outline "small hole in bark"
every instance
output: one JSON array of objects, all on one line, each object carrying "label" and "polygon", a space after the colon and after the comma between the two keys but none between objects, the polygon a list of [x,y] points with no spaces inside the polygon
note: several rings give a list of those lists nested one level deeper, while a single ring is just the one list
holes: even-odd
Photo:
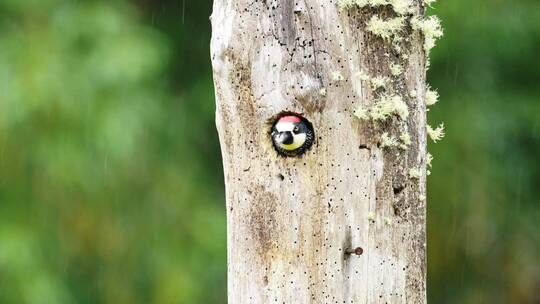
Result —
[{"label": "small hole in bark", "polygon": [[285,178],[280,172],[277,176],[280,181],[283,181]]},{"label": "small hole in bark", "polygon": [[399,206],[395,205],[392,205],[392,208],[394,215],[398,216],[402,215],[401,214]]},{"label": "small hole in bark", "polygon": [[404,189],[404,186],[402,185],[397,185],[399,186],[394,186],[393,189],[394,194],[397,195],[401,193]]}]

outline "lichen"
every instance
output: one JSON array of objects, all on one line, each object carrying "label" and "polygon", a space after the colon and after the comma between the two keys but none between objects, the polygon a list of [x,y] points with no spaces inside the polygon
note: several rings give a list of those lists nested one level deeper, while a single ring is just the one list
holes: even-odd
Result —
[{"label": "lichen", "polygon": [[319,90],[319,94],[322,96],[326,96],[327,95],[327,91],[326,88],[322,88]]},{"label": "lichen", "polygon": [[402,74],[403,73],[403,69],[402,65],[399,64],[391,63],[389,67],[390,71],[393,76],[398,76]]},{"label": "lichen", "polygon": [[429,86],[428,89],[426,91],[425,98],[425,102],[426,106],[431,106],[437,103],[439,98],[439,95],[437,91],[432,89]]},{"label": "lichen", "polygon": [[423,18],[416,16],[411,19],[411,24],[414,30],[418,30],[422,32],[424,36],[424,49],[427,55],[430,51],[435,45],[436,40],[443,36],[443,32],[441,24],[439,19],[435,16],[431,16]]},{"label": "lichen", "polygon": [[367,30],[375,35],[376,35],[387,41],[394,36],[400,33],[404,28],[406,24],[406,17],[398,17],[390,18],[385,20],[376,15],[371,17],[367,24]]},{"label": "lichen", "polygon": [[382,88],[384,89],[389,81],[390,80],[386,77],[382,76],[377,76],[369,79],[373,90],[376,90]]},{"label": "lichen", "polygon": [[431,139],[435,142],[437,142],[441,140],[445,135],[444,128],[444,124],[441,123],[439,126],[434,129],[429,125],[427,125],[427,133]]},{"label": "lichen", "polygon": [[431,168],[432,167],[432,163],[433,157],[431,153],[427,152],[426,157],[426,163],[427,167]]},{"label": "lichen", "polygon": [[338,0],[337,3],[339,8],[342,9],[347,9],[355,6],[355,1],[353,0]]},{"label": "lichen", "polygon": [[[390,5],[397,14],[402,15],[410,14],[414,13],[414,4],[413,0],[338,0],[338,6],[342,9],[347,9],[355,7],[359,7],[360,8],[368,6],[371,7],[376,7]],[[425,0],[428,1],[434,1],[432,0]]]},{"label": "lichen", "polygon": [[367,5],[368,5],[368,0],[338,0],[338,6],[342,9],[348,9],[354,7],[363,7]]},{"label": "lichen", "polygon": [[402,53],[402,49],[401,42],[403,41],[402,37],[395,36],[392,41],[392,46],[394,50],[397,54],[401,54]]},{"label": "lichen", "polygon": [[407,105],[399,95],[382,95],[379,99],[374,105],[369,108],[365,108],[362,106],[360,106],[355,110],[354,115],[358,118],[362,120],[369,120],[370,118],[376,121],[383,121],[394,115],[395,115],[404,120],[409,116],[409,110]]},{"label": "lichen", "polygon": [[403,131],[405,132],[402,132],[399,138],[401,142],[399,146],[401,149],[405,150],[409,149],[408,148],[412,143],[409,133],[407,131]]},{"label": "lichen", "polygon": [[424,0],[423,3],[424,1],[424,5],[431,7],[432,5],[433,4],[437,1],[435,0]]},{"label": "lichen", "polygon": [[385,89],[388,82],[390,82],[390,79],[386,77],[382,76],[378,76],[372,77],[362,71],[355,73],[355,77],[363,81],[369,82],[371,86],[372,90]]},{"label": "lichen", "polygon": [[403,100],[400,95],[387,96],[389,95],[383,95],[377,103],[373,107],[370,112],[370,116],[375,120],[384,120],[392,115],[396,115],[404,120],[408,117],[409,113],[408,107]]},{"label": "lichen", "polygon": [[396,138],[394,137],[389,135],[388,132],[384,132],[381,136],[381,140],[380,145],[382,148],[389,148],[394,147],[398,145],[398,142]]},{"label": "lichen", "polygon": [[390,1],[388,0],[367,0],[368,4],[373,7],[381,6],[390,4]]},{"label": "lichen", "polygon": [[359,106],[354,113],[354,115],[358,118],[362,120],[368,120],[369,118],[369,114],[368,110],[365,109],[361,106]]},{"label": "lichen", "polygon": [[414,179],[419,179],[421,176],[421,170],[418,168],[411,168],[409,171],[409,176]]},{"label": "lichen", "polygon": [[[354,115],[362,120],[384,121],[393,116],[406,120],[409,115],[409,109],[402,96],[392,92],[400,92],[415,100],[420,96],[424,98],[426,106],[431,106],[437,103],[439,99],[439,94],[428,86],[425,92],[421,92],[417,89],[413,89],[408,92],[401,92],[400,82],[398,78],[402,77],[409,55],[404,49],[410,46],[413,42],[414,37],[405,35],[408,24],[416,31],[420,31],[423,37],[423,48],[427,57],[430,51],[435,45],[437,40],[443,36],[443,32],[440,20],[435,16],[427,16],[419,15],[417,1],[413,0],[337,0],[338,5],[343,9],[360,8],[368,7],[375,8],[383,6],[387,8],[392,8],[395,14],[374,14],[366,23],[366,31],[380,38],[386,43],[385,56],[389,59],[388,67],[389,75],[369,75],[361,71],[354,76],[367,84],[374,91],[374,95],[379,97],[374,104],[368,107],[360,106],[355,110]],[[380,144],[382,148],[397,147],[406,151],[412,143],[409,133],[405,130],[396,138],[387,132],[381,133]],[[439,141],[445,136],[444,125],[440,124],[436,128],[426,125],[428,135],[435,142]],[[407,173],[411,178],[418,179],[424,174],[431,174],[426,168],[413,168]],[[431,169],[432,154],[426,153],[426,167]],[[420,0],[424,7],[433,5],[436,0]],[[420,195],[419,200],[424,201],[426,196]],[[426,67],[429,67],[429,58],[426,58]],[[400,61],[391,60],[395,55]]]},{"label": "lichen", "polygon": [[392,0],[394,1],[390,1],[394,11],[398,14],[402,15],[413,14],[414,12],[414,4],[413,0]]}]

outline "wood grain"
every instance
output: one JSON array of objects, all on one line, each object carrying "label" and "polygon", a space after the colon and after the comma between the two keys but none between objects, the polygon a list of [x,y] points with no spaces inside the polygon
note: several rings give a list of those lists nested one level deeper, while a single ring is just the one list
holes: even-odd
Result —
[{"label": "wood grain", "polygon": [[[283,0],[277,1],[215,0],[212,18],[213,34],[211,46],[216,98],[216,122],[220,137],[225,174],[228,233],[228,299],[231,304],[254,303],[426,303],[425,203],[421,198],[425,195],[426,113],[424,102],[425,80],[425,58],[421,35],[408,27],[403,36],[407,38],[400,55],[393,51],[391,44],[366,32],[365,24],[374,13],[387,18],[394,14],[390,8],[340,10],[333,0]],[[269,134],[271,119],[283,110],[301,113],[315,126],[316,143],[303,157],[285,158],[278,155],[271,145]],[[358,106],[369,107],[376,102],[378,92],[354,75],[360,71],[392,78],[385,93],[400,95],[408,105],[410,114],[406,121],[395,116],[383,122],[363,121],[352,115]],[[408,150],[379,147],[382,132],[398,135],[405,130],[411,135],[412,143]],[[405,72],[397,77],[391,76],[389,62],[404,64]],[[411,178],[408,171],[413,168],[421,168],[421,178]],[[347,254],[346,249],[363,248],[362,256]],[[409,93],[414,90],[420,93],[413,99]],[[344,80],[332,77],[337,71]],[[423,12],[418,3],[418,14]]]}]

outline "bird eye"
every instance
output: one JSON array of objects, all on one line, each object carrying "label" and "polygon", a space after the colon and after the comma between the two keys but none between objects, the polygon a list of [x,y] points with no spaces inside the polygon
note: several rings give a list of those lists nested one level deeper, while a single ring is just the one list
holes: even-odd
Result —
[{"label": "bird eye", "polygon": [[299,131],[299,127],[297,126],[295,126],[293,130],[293,131],[296,135]]}]

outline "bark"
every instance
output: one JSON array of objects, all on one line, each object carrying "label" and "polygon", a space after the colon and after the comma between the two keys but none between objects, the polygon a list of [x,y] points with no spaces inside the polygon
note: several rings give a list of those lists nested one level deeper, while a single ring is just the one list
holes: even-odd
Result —
[{"label": "bark", "polygon": [[[390,17],[396,14],[388,7],[341,10],[333,0],[215,0],[212,18],[213,34],[211,48],[216,98],[216,120],[221,143],[225,177],[228,232],[228,299],[231,304],[254,303],[426,303],[425,191],[426,125],[425,90],[425,58],[422,35],[407,26],[403,34],[402,50],[398,53],[390,43],[366,31],[366,22],[374,15]],[[271,120],[282,111],[301,113],[315,126],[316,142],[303,157],[290,158],[280,157],[272,147],[269,132]],[[395,116],[383,121],[361,120],[353,115],[356,108],[373,106],[382,93],[400,95],[408,106],[410,114],[406,120]],[[396,137],[405,131],[410,134],[412,144],[406,149],[381,146],[381,136],[385,132]],[[360,71],[376,76],[386,76],[392,80],[383,92],[373,89],[369,82],[353,76]],[[393,77],[388,66],[392,61],[404,65],[404,73]],[[358,247],[364,250],[360,256],[345,252]],[[420,175],[411,179],[410,169],[419,169]],[[418,2],[416,13],[421,14],[423,9]]]}]

